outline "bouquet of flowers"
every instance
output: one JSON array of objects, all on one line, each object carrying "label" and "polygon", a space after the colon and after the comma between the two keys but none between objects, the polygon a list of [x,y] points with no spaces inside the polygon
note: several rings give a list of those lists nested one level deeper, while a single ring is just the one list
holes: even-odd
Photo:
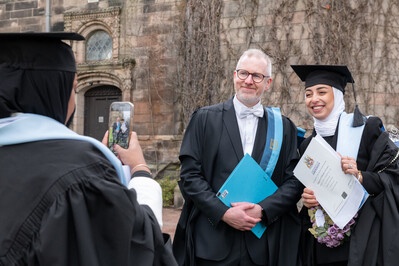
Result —
[{"label": "bouquet of flowers", "polygon": [[312,227],[308,229],[317,240],[319,243],[324,244],[328,247],[332,248],[337,247],[343,243],[348,240],[351,234],[351,227],[354,225],[357,214],[353,217],[343,229],[341,229],[337,226],[323,209],[320,205],[309,209],[308,213],[310,217],[310,221],[312,222]]}]

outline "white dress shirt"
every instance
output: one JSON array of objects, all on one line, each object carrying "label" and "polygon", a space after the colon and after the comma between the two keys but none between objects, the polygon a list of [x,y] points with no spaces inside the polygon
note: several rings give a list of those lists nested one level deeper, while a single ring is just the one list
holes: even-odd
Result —
[{"label": "white dress shirt", "polygon": [[[252,153],[255,139],[256,135],[259,117],[253,114],[249,114],[244,117],[240,114],[246,110],[253,110],[258,109],[259,116],[262,117],[263,115],[263,107],[260,102],[251,108],[247,107],[239,101],[235,96],[233,99],[233,103],[235,110],[239,129],[243,148],[244,154],[248,153],[250,156]],[[260,109],[262,110],[260,113]]]}]

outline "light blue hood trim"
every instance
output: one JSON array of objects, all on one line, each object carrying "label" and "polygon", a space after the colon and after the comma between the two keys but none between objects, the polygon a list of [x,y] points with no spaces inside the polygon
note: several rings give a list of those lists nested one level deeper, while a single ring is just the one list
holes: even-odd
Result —
[{"label": "light blue hood trim", "polygon": [[124,172],[120,161],[105,145],[93,138],[79,135],[66,127],[66,126],[51,118],[34,114],[18,114],[18,115],[11,117],[0,119],[0,146],[24,143],[36,141],[62,139],[66,139],[86,141],[91,143],[98,148],[113,165],[122,183],[127,186],[126,180],[124,176]]}]

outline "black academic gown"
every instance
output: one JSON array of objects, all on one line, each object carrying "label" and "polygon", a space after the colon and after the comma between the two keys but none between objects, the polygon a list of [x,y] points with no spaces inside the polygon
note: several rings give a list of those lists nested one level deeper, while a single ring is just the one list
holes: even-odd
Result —
[{"label": "black academic gown", "polygon": [[[317,265],[317,263],[335,263],[342,260],[352,266],[369,265],[396,265],[399,260],[399,232],[396,228],[399,221],[399,169],[396,157],[398,149],[389,139],[388,133],[382,131],[382,121],[376,117],[370,117],[367,121],[362,135],[358,153],[357,163],[358,169],[362,171],[363,179],[363,185],[370,195],[360,211],[349,242],[337,248],[329,248],[318,243],[307,229],[311,227],[306,207],[302,208],[303,230],[301,245],[302,254],[304,261],[304,265]],[[335,149],[337,144],[337,131],[334,136],[325,138],[330,145]],[[304,152],[311,139],[309,136],[300,147],[300,154]]]},{"label": "black academic gown", "polygon": [[[260,265],[297,265],[297,249],[299,238],[299,224],[296,203],[300,198],[302,187],[300,183],[293,175],[292,171],[298,159],[296,147],[296,126],[287,118],[283,116],[283,124],[284,132],[282,149],[272,179],[279,188],[276,193],[259,203],[265,211],[266,215],[263,222],[268,226],[264,235],[259,240],[251,231],[243,232],[234,229],[225,223],[221,219],[228,208],[216,197],[216,193],[244,155],[232,99],[222,103],[197,110],[193,115],[185,133],[180,152],[181,168],[181,176],[180,185],[182,192],[186,199],[178,225],[173,243],[174,253],[180,265],[193,265],[193,256],[209,260],[222,261],[227,257],[236,255],[231,252],[232,243],[244,239],[250,256],[254,262]],[[263,153],[266,138],[267,120],[266,115],[259,120],[252,157],[259,163]]]},{"label": "black academic gown", "polygon": [[149,207],[138,204],[135,190],[129,190],[120,183],[113,167],[100,151],[90,143],[74,140],[48,140],[0,147],[0,265],[55,265],[59,266],[84,265],[94,266],[99,265],[175,265],[171,247],[169,251],[164,245],[164,237],[153,213]]}]

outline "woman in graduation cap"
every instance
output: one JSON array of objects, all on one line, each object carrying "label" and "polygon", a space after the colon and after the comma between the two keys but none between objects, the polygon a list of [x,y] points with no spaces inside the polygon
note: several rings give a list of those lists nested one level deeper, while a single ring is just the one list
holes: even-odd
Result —
[{"label": "woman in graduation cap", "polygon": [[[356,105],[354,114],[345,113],[345,103],[344,99],[345,87],[347,83],[355,83],[347,66],[327,65],[293,65],[292,67],[301,80],[305,82],[305,102],[307,110],[314,120],[314,129],[311,136],[304,140],[299,148],[299,152],[303,155],[313,136],[319,135],[340,154],[342,171],[355,176],[369,194],[368,198],[362,207],[355,216],[343,229],[339,229],[328,217],[311,189],[305,188],[302,195],[303,207],[301,211],[303,219],[303,235],[300,247],[304,265],[395,265],[399,260],[399,231],[396,226],[399,222],[399,186],[398,149],[384,130],[383,124],[380,118],[372,116],[366,117],[361,114]],[[316,212],[321,215],[317,218]]]},{"label": "woman in graduation cap", "polygon": [[[84,40],[82,36],[72,33],[0,33],[0,241],[0,265],[55,265],[59,266],[96,265],[176,265],[169,237],[161,232],[162,216],[162,194],[160,185],[153,180],[135,133],[131,137],[128,150],[117,145],[118,158],[103,144],[91,138],[79,135],[64,126],[71,120],[75,107],[75,89],[77,85],[75,58],[72,49],[64,40]],[[131,178],[125,178],[121,161],[131,169]]]}]

